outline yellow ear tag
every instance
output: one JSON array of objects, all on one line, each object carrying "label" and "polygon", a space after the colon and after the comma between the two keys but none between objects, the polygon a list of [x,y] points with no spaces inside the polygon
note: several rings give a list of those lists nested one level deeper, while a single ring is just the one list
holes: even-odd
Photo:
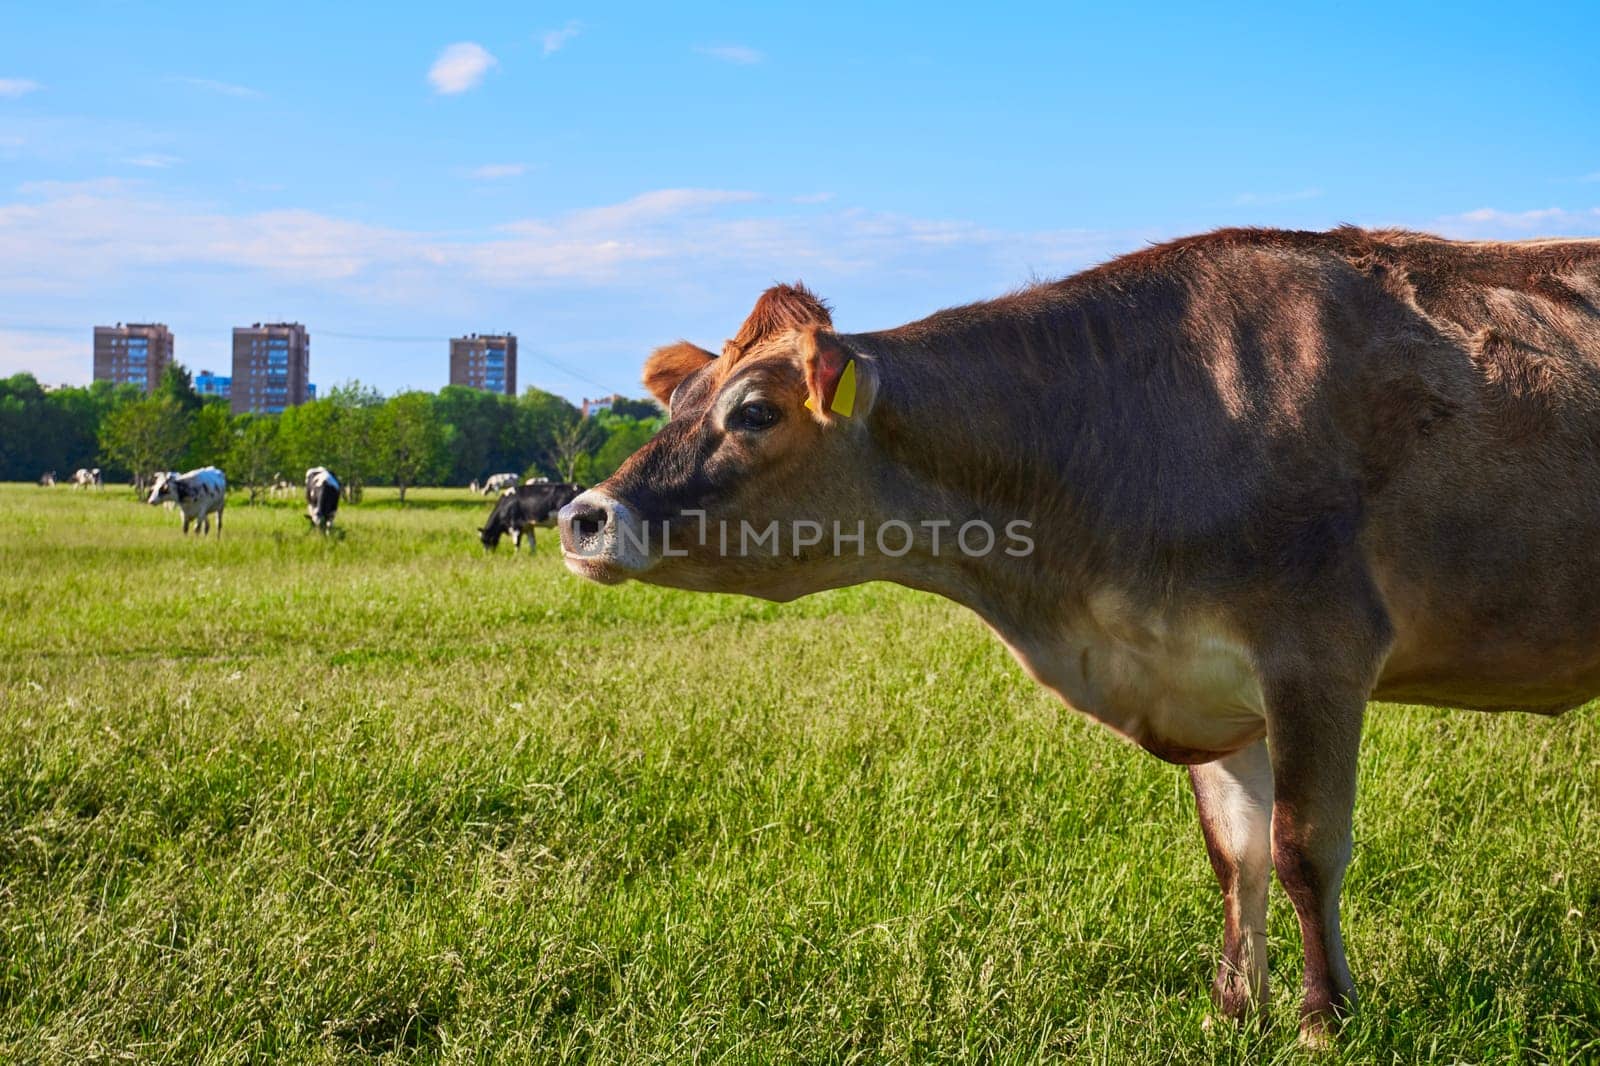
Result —
[{"label": "yellow ear tag", "polygon": [[832,411],[845,417],[852,417],[856,395],[856,374],[853,358],[846,364],[836,388],[831,407]]},{"label": "yellow ear tag", "polygon": [[[845,417],[852,417],[856,395],[856,376],[853,358],[846,365],[837,384],[830,410]],[[808,410],[816,410],[809,395],[802,405]]]}]

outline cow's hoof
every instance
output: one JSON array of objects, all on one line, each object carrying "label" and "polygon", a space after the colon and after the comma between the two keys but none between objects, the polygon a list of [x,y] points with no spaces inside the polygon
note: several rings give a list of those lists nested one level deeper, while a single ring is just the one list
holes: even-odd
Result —
[{"label": "cow's hoof", "polygon": [[1349,1007],[1345,1006],[1341,1008],[1325,1007],[1303,1010],[1299,1028],[1298,1043],[1302,1048],[1313,1051],[1332,1051],[1336,1045],[1339,1031],[1344,1019],[1350,1012]]},{"label": "cow's hoof", "polygon": [[1302,1049],[1315,1052],[1331,1052],[1336,1047],[1336,1024],[1324,1019],[1302,1019],[1297,1042]]},{"label": "cow's hoof", "polygon": [[1221,1032],[1230,1029],[1248,1029],[1258,1033],[1267,1033],[1271,1028],[1270,1013],[1261,1006],[1252,1004],[1248,1009],[1236,1012],[1227,1010],[1220,1005],[1215,1005],[1202,1020],[1202,1030],[1206,1032],[1216,1031]]},{"label": "cow's hoof", "polygon": [[1259,975],[1255,981],[1237,966],[1224,961],[1219,968],[1212,987],[1212,1001],[1214,1009],[1207,1021],[1218,1020],[1239,1025],[1254,1024],[1265,1030],[1268,1022],[1265,974]]}]

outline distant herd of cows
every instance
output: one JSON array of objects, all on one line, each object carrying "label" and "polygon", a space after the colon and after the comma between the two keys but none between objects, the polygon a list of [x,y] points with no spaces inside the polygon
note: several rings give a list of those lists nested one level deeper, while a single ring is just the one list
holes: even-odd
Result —
[{"label": "distant herd of cows", "polygon": [[[473,493],[498,496],[485,524],[477,530],[484,548],[495,549],[503,537],[510,534],[515,550],[519,550],[525,534],[533,551],[533,528],[553,525],[559,511],[585,490],[580,484],[531,478],[518,485],[520,475],[502,472],[469,486]],[[183,518],[183,533],[209,534],[213,517],[220,537],[228,483],[223,472],[213,465],[182,473],[171,471],[154,474],[146,503],[179,509]],[[305,471],[306,516],[312,528],[325,534],[331,531],[344,488],[329,468],[318,466]],[[79,468],[67,483],[76,488],[103,488],[101,468]],[[53,471],[41,475],[39,485],[49,487],[58,483]],[[274,479],[273,492],[292,486],[280,476]]]}]

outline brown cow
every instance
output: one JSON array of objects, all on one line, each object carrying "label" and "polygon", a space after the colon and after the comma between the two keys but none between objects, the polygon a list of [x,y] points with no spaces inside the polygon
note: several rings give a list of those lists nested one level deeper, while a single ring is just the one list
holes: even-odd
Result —
[{"label": "brown cow", "polygon": [[[612,477],[562,512],[568,566],[582,576],[783,598],[878,578],[940,593],[978,611],[1034,677],[1072,705],[1171,762],[1188,764],[1206,844],[1225,898],[1224,958],[1214,986],[1221,1011],[1240,1018],[1265,1001],[1267,885],[1274,868],[1299,915],[1305,958],[1301,1037],[1320,1043],[1355,999],[1339,928],[1339,890],[1350,850],[1359,733],[1369,698],[1557,714],[1600,693],[1600,337],[1600,241],[1456,243],[1414,233],[1343,228],[1327,233],[1232,229],[1164,244],[1062,280],[874,334],[837,334],[824,304],[799,286],[769,290],[719,358],[683,343],[654,354],[645,381],[670,406],[671,422]],[[969,527],[1008,531],[983,552],[953,536]]]}]

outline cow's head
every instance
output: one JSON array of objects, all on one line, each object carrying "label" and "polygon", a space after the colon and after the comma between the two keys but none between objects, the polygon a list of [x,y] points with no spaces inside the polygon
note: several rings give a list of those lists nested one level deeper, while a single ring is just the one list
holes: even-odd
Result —
[{"label": "cow's head", "polygon": [[174,484],[179,475],[175,470],[156,474],[146,503],[153,505],[157,505],[169,500],[176,500]]},{"label": "cow's head", "polygon": [[[894,475],[873,441],[870,427],[881,381],[872,356],[852,349],[834,330],[826,304],[799,285],[768,289],[719,358],[684,341],[658,350],[646,362],[643,382],[668,408],[668,424],[604,483],[583,493],[559,514],[563,547],[571,571],[606,584],[634,578],[657,584],[709,591],[735,591],[781,600],[870,578],[874,528],[890,516],[882,488]],[[853,537],[859,522],[868,529],[863,552],[853,540],[836,551],[835,529]]]}]

